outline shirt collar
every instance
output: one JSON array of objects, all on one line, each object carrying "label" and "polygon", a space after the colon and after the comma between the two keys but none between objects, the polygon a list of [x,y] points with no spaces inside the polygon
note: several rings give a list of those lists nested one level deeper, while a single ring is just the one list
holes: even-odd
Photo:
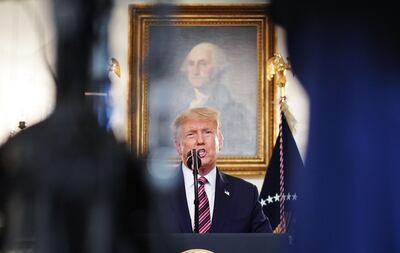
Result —
[{"label": "shirt collar", "polygon": [[[193,175],[192,170],[187,167],[183,162],[182,165],[183,176],[184,176],[185,187],[193,187],[194,184],[193,179]],[[211,185],[209,186],[214,186],[216,181],[216,173],[217,171],[215,166],[208,174],[204,176],[207,180],[208,181],[207,184]],[[197,178],[201,177],[199,173]]]},{"label": "shirt collar", "polygon": [[202,106],[206,103],[209,97],[209,96],[201,92],[199,89],[195,88],[194,89],[194,93],[195,95],[193,100],[192,100],[190,104],[190,108]]}]

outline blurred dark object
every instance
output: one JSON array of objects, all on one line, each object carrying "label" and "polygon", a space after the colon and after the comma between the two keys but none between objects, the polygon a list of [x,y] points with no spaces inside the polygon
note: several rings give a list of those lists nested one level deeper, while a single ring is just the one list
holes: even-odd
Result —
[{"label": "blurred dark object", "polygon": [[26,128],[26,122],[24,121],[19,121],[19,123],[18,127],[21,131],[22,130]]},{"label": "blurred dark object", "polygon": [[[111,5],[110,1],[103,1],[54,0],[54,14],[58,36],[57,59],[57,103],[54,113],[45,121],[21,131],[0,148],[0,212],[2,218],[0,251],[11,252],[55,252],[59,253],[100,252],[149,252],[147,241],[139,239],[137,235],[148,231],[149,190],[146,185],[143,174],[144,163],[136,159],[103,128],[98,125],[94,114],[83,94],[86,88],[107,76],[107,58],[96,56],[97,45],[107,38],[103,27],[107,27]],[[94,57],[101,62],[93,61]]]},{"label": "blurred dark object", "polygon": [[310,96],[311,112],[306,168],[297,174],[301,199],[298,203],[297,223],[294,252],[354,252],[398,252],[400,248],[400,202],[397,195],[399,188],[397,181],[400,177],[399,162],[400,117],[399,82],[400,34],[396,22],[399,15],[395,13],[396,7],[385,1],[370,5],[362,1],[308,2],[285,0],[273,2],[273,13],[275,22],[283,26],[287,34],[287,44],[293,70],[301,81]]},{"label": "blurred dark object", "polygon": [[131,237],[136,233],[142,233],[146,231],[148,197],[142,174],[142,164],[132,159],[129,153],[101,128],[97,126],[96,119],[84,112],[79,113],[66,110],[58,111],[47,120],[21,132],[1,148],[0,155],[2,212],[5,214],[6,244],[7,249],[31,248],[38,252],[120,252],[124,248],[146,247],[145,241],[137,242]]}]

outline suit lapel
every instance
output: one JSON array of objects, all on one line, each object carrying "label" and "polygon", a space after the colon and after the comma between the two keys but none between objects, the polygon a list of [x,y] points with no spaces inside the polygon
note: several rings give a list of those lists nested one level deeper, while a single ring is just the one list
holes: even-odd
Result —
[{"label": "suit lapel", "polygon": [[220,173],[217,168],[216,186],[215,191],[215,196],[214,209],[212,221],[211,232],[216,233],[221,232],[224,225],[225,220],[227,220],[229,214],[230,206],[230,186],[228,180],[224,174]]},{"label": "suit lapel", "polygon": [[179,181],[178,185],[176,189],[175,196],[174,211],[177,218],[179,224],[180,232],[185,233],[192,233],[192,227],[191,223],[190,216],[187,204],[183,173],[181,166],[178,167],[179,171]]}]

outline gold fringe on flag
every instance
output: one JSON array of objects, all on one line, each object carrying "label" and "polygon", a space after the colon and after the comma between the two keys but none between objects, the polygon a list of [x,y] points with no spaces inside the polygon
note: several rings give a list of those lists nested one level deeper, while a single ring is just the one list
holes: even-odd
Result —
[{"label": "gold fringe on flag", "polygon": [[297,121],[293,114],[291,112],[288,105],[286,99],[282,104],[282,110],[286,118],[286,120],[290,129],[292,133],[295,133],[296,131],[296,127]]}]

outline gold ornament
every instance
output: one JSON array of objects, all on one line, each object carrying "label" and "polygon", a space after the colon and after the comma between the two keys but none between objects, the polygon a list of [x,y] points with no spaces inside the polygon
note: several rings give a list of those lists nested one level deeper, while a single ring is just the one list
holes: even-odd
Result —
[{"label": "gold ornament", "polygon": [[119,63],[115,58],[111,58],[110,61],[108,70],[109,72],[113,72],[119,79],[120,77],[120,65]]},{"label": "gold ornament", "polygon": [[274,78],[274,83],[279,87],[280,91],[280,96],[281,108],[280,108],[282,112],[285,116],[288,124],[292,132],[295,132],[295,128],[297,121],[293,115],[290,111],[285,94],[285,87],[287,82],[286,77],[286,70],[290,70],[291,68],[289,63],[286,63],[282,56],[278,53],[274,53],[274,56],[268,59],[267,64],[267,77],[268,81],[272,81]]},{"label": "gold ornament", "polygon": [[280,88],[284,88],[286,84],[286,70],[290,69],[290,65],[284,61],[283,57],[278,53],[274,53],[274,56],[268,59],[267,64],[267,78],[270,82],[274,77],[275,84],[279,86]]}]

